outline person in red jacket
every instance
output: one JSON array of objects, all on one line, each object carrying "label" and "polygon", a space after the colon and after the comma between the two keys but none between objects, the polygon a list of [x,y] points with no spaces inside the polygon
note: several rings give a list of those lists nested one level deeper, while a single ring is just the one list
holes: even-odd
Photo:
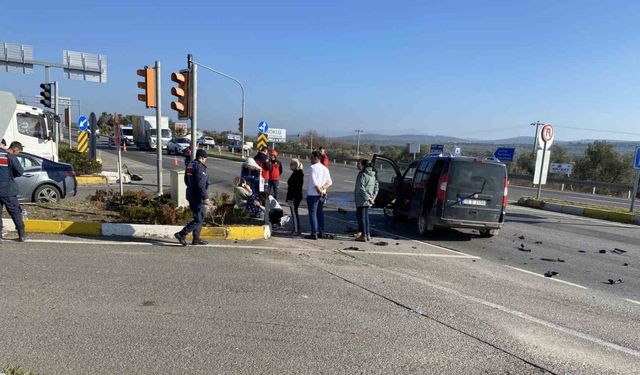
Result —
[{"label": "person in red jacket", "polygon": [[283,172],[282,164],[277,158],[278,154],[276,150],[272,150],[269,152],[270,158],[270,167],[269,192],[274,198],[274,199],[278,200],[278,192],[280,179]]},{"label": "person in red jacket", "polygon": [[328,168],[330,164],[330,160],[328,155],[326,153],[326,149],[322,146],[319,147],[320,157],[320,163],[324,165],[324,166]]}]

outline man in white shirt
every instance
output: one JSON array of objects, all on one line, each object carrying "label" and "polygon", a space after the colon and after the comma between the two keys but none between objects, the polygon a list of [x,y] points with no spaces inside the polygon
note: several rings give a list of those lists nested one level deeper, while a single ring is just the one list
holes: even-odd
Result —
[{"label": "man in white shirt", "polygon": [[307,202],[311,227],[311,234],[304,238],[317,240],[319,236],[322,238],[324,234],[324,217],[323,208],[326,201],[327,194],[327,190],[332,184],[330,173],[327,167],[320,163],[321,155],[319,151],[313,151],[310,159],[311,163],[307,173],[309,177],[307,184]]}]

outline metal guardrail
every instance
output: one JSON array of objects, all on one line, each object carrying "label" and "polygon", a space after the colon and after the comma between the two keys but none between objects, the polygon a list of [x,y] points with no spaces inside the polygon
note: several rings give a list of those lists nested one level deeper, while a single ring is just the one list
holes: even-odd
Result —
[{"label": "metal guardrail", "polygon": [[[618,184],[590,181],[580,180],[567,178],[557,177],[548,177],[547,182],[560,184],[571,185],[589,188],[596,188],[612,190],[617,191],[629,191],[633,190],[633,184]],[[511,179],[518,180],[533,181],[533,176],[531,175],[510,174],[509,177]]]}]

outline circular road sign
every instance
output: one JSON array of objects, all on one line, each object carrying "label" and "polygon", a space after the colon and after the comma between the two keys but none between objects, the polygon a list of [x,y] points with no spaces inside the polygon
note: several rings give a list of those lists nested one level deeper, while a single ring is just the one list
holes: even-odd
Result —
[{"label": "circular road sign", "polygon": [[544,143],[549,142],[553,140],[554,136],[554,130],[552,125],[551,124],[547,124],[542,127],[541,133],[541,137]]},{"label": "circular road sign", "polygon": [[260,134],[267,133],[268,133],[269,129],[269,126],[267,122],[263,121],[261,121],[258,125],[258,131]]},{"label": "circular road sign", "polygon": [[80,131],[86,131],[89,126],[89,122],[85,116],[80,116],[77,123],[78,127]]}]

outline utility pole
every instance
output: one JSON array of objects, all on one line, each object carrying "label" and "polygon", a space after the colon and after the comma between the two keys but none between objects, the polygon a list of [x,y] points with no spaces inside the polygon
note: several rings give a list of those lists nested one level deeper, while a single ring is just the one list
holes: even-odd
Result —
[{"label": "utility pole", "polygon": [[162,165],[162,140],[161,95],[161,65],[160,61],[155,61],[155,82],[156,86],[155,91],[156,99],[156,132],[157,140],[156,138],[157,152],[157,190],[158,196],[163,196]]},{"label": "utility pole", "polygon": [[358,129],[354,131],[357,133],[357,140],[356,153],[356,157],[359,158],[360,154],[359,148],[360,142],[360,134],[361,132],[362,134],[363,130]]},{"label": "utility pole", "polygon": [[539,126],[543,125],[545,124],[538,122],[540,121],[537,121],[534,123],[529,124],[532,126],[536,126],[535,134],[534,138],[534,142],[533,151],[534,155],[536,154],[538,143]]},{"label": "utility pole", "polygon": [[192,130],[191,139],[192,149],[191,158],[192,162],[196,158],[197,144],[197,75],[198,65],[191,60],[191,82],[190,80],[192,98],[191,105],[191,112],[192,110],[191,119]]}]

